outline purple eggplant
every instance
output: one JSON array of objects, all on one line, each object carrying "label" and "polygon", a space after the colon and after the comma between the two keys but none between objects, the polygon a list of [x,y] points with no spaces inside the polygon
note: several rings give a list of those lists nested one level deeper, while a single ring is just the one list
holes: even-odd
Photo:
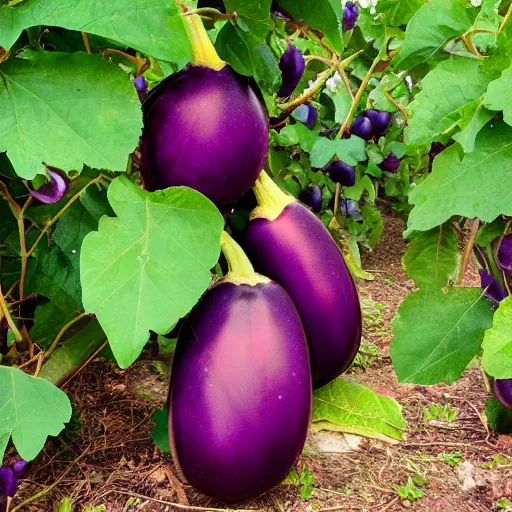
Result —
[{"label": "purple eggplant", "polygon": [[496,398],[508,409],[512,409],[512,379],[495,379],[493,385]]},{"label": "purple eggplant", "polygon": [[224,232],[221,244],[229,266],[228,275],[208,291],[185,323],[179,335],[172,370],[169,404],[169,428],[173,455],[185,478],[202,493],[225,502],[232,502],[253,499],[284,480],[301,453],[307,435],[312,406],[311,375],[307,342],[298,313],[291,299],[281,286],[267,278],[255,273],[247,257],[233,239]]},{"label": "purple eggplant", "polygon": [[318,111],[313,105],[309,103],[305,103],[297,108],[295,111],[295,116],[298,120],[304,124],[311,130],[314,126],[318,117]]},{"label": "purple eggplant", "polygon": [[193,27],[196,38],[202,45],[194,61],[204,65],[189,65],[183,70],[169,77],[150,92],[143,104],[144,129],[140,147],[142,155],[140,169],[144,187],[151,191],[172,186],[185,186],[198,190],[218,205],[222,205],[234,201],[253,185],[264,163],[268,150],[268,125],[266,111],[245,78],[238,75],[218,58],[199,17],[194,15],[184,17]]},{"label": "purple eggplant", "polygon": [[347,369],[353,361],[360,346],[361,334],[361,311],[356,287],[339,249],[323,224],[312,212],[282,191],[263,171],[254,187],[259,206],[254,210],[244,241],[244,246],[256,269],[282,285],[292,298],[300,314],[309,343],[314,387],[318,388],[328,383]]},{"label": "purple eggplant", "polygon": [[481,281],[481,288],[486,290],[486,295],[494,301],[498,303],[505,299],[508,295],[508,291],[505,285],[499,282],[488,272],[484,268],[479,270]]},{"label": "purple eggplant", "polygon": [[279,61],[279,65],[282,75],[282,84],[280,89],[277,93],[279,97],[287,97],[291,95],[302,78],[305,68],[305,61],[301,51],[290,43],[288,43],[288,48],[281,57]]},{"label": "purple eggplant", "polygon": [[342,199],[340,204],[342,215],[346,218],[351,218],[356,221],[359,222],[363,221],[363,218],[361,214],[358,201],[350,199]]},{"label": "purple eggplant", "polygon": [[359,9],[358,5],[351,1],[348,1],[345,5],[343,12],[343,29],[346,31],[353,29],[358,18],[359,13]]},{"label": "purple eggplant", "polygon": [[137,76],[134,80],[134,86],[137,92],[140,102],[142,103],[145,99],[148,93],[148,87],[147,80],[142,76]]},{"label": "purple eggplant", "polygon": [[35,199],[45,204],[52,204],[57,202],[63,197],[67,190],[68,186],[68,182],[64,173],[57,169],[47,167],[47,171],[50,181],[38,189],[35,190],[28,186],[30,195]]},{"label": "purple eggplant", "polygon": [[512,271],[512,235],[507,235],[502,239],[497,252],[497,262],[500,268],[505,271]]},{"label": "purple eggplant", "polygon": [[370,120],[364,116],[360,115],[353,121],[350,127],[350,133],[366,140],[370,140],[373,135],[372,125]]},{"label": "purple eggplant", "polygon": [[311,184],[308,188],[299,195],[299,199],[306,205],[311,208],[312,211],[316,213],[321,211],[322,201],[322,191],[319,186],[315,184]]},{"label": "purple eggplant", "polygon": [[392,153],[391,153],[379,164],[379,168],[384,171],[394,174],[397,172],[400,166],[400,159],[399,159]]},{"label": "purple eggplant", "polygon": [[373,136],[378,137],[385,135],[389,129],[391,123],[392,115],[390,112],[375,110],[371,109],[364,112],[365,117],[370,120],[372,127]]},{"label": "purple eggplant", "polygon": [[355,169],[347,164],[338,160],[335,160],[325,168],[324,168],[323,172],[335,183],[339,183],[343,186],[349,187],[355,185]]},{"label": "purple eggplant", "polygon": [[17,490],[18,484],[18,480],[16,475],[14,471],[11,467],[2,467],[0,470],[0,498],[13,497]]}]

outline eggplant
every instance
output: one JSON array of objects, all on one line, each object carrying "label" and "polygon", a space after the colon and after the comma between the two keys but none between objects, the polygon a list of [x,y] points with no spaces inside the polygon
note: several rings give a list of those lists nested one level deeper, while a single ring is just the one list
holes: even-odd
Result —
[{"label": "eggplant", "polygon": [[282,75],[282,84],[280,89],[277,94],[280,97],[287,97],[291,95],[302,78],[305,68],[305,61],[301,51],[290,43],[288,43],[288,47],[279,60],[279,65]]},{"label": "eggplant", "polygon": [[349,129],[350,133],[366,140],[370,140],[373,136],[373,133],[371,121],[363,115],[360,115],[353,121]]},{"label": "eggplant", "polygon": [[172,186],[187,186],[204,194],[219,206],[234,201],[253,185],[266,159],[268,148],[268,123],[266,111],[245,77],[237,74],[224,62],[219,59],[198,15],[185,16],[193,42],[194,62],[181,71],[167,78],[151,91],[142,105],[144,125],[141,143],[141,158],[140,171],[144,188],[151,191]]},{"label": "eggplant", "polygon": [[316,108],[310,103],[305,103],[297,108],[295,112],[295,116],[298,120],[304,124],[311,130],[314,126],[318,117],[318,112]]},{"label": "eggplant", "polygon": [[52,204],[58,202],[65,194],[68,188],[68,182],[64,173],[57,169],[47,167],[47,171],[50,181],[38,189],[36,190],[27,185],[30,195],[35,199],[44,204]]},{"label": "eggplant", "polygon": [[14,471],[11,467],[0,467],[0,499],[14,496],[17,490],[18,484],[18,480],[16,475]]},{"label": "eggplant", "polygon": [[497,252],[497,262],[500,268],[504,271],[512,271],[512,235],[507,235],[502,239]]},{"label": "eggplant", "polygon": [[299,199],[306,205],[311,208],[312,212],[318,212],[321,210],[322,202],[322,191],[319,186],[315,184],[311,184],[306,190],[299,195]]},{"label": "eggplant", "polygon": [[147,80],[142,76],[137,76],[134,80],[134,86],[137,92],[139,99],[141,103],[144,101],[147,96],[148,92],[148,87]]},{"label": "eggplant", "polygon": [[389,129],[391,123],[392,115],[390,112],[383,111],[371,109],[364,112],[365,117],[369,119],[372,125],[372,129],[373,135],[377,138],[386,134]]},{"label": "eggplant", "polygon": [[486,290],[485,294],[495,302],[498,303],[505,299],[508,295],[508,291],[506,286],[502,283],[496,280],[487,270],[483,269],[479,269],[479,271],[481,282],[481,289]]},{"label": "eggplant", "polygon": [[398,171],[400,164],[400,159],[399,159],[392,153],[391,153],[379,164],[379,168],[384,171],[394,174]]},{"label": "eggplant", "polygon": [[512,379],[496,379],[493,384],[494,392],[497,399],[508,409],[512,409]]},{"label": "eggplant", "polygon": [[355,168],[345,163],[338,160],[335,160],[326,167],[325,167],[323,171],[334,183],[339,183],[343,186],[349,187],[355,185]]},{"label": "eggplant", "polygon": [[188,482],[205,494],[225,502],[232,502],[253,499],[281,482],[293,467],[302,451],[307,435],[312,409],[311,375],[307,342],[298,313],[290,297],[280,285],[254,272],[252,265],[237,243],[224,232],[220,242],[230,270],[225,278],[211,287],[185,323],[179,335],[172,368],[169,403],[169,428],[172,452],[175,460]]},{"label": "eggplant", "polygon": [[12,464],[12,468],[16,476],[19,477],[23,476],[27,468],[28,463],[23,459],[18,459],[17,461]]},{"label": "eggplant", "polygon": [[328,383],[346,370],[352,363],[360,346],[362,326],[360,305],[355,284],[338,247],[321,221],[308,209],[282,191],[263,170],[253,188],[259,205],[253,212],[243,243],[244,247],[256,270],[281,284],[293,299],[301,317],[309,343],[314,387],[318,388]]},{"label": "eggplant", "polygon": [[353,29],[358,18],[359,13],[359,9],[358,5],[351,1],[348,1],[345,5],[343,12],[343,30],[347,31]]}]

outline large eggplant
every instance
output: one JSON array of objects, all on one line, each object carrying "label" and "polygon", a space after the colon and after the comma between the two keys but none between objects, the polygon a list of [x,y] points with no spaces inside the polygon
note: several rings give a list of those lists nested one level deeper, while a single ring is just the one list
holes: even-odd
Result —
[{"label": "large eggplant", "polygon": [[293,467],[302,450],[307,435],[312,405],[311,376],[307,343],[298,313],[291,299],[281,286],[267,278],[256,274],[241,248],[224,232],[221,246],[231,268],[226,277],[210,289],[185,323],[179,335],[171,376],[169,428],[173,455],[185,478],[200,491],[219,500],[230,502],[255,498],[282,481]]},{"label": "large eggplant", "polygon": [[300,314],[309,343],[314,387],[318,388],[328,383],[348,368],[356,356],[361,341],[361,310],[355,285],[341,253],[328,231],[317,217],[304,206],[285,194],[263,170],[253,189],[260,205],[254,211],[243,243],[246,251],[254,265],[255,269],[282,285],[292,298]]},{"label": "large eggplant", "polygon": [[198,15],[186,16],[194,51],[194,62],[181,71],[167,78],[150,92],[143,104],[144,129],[140,147],[142,155],[140,170],[144,188],[153,190],[176,186],[185,186],[198,190],[218,205],[232,202],[252,187],[266,158],[268,150],[268,123],[266,111],[245,77],[238,75],[218,57]]}]

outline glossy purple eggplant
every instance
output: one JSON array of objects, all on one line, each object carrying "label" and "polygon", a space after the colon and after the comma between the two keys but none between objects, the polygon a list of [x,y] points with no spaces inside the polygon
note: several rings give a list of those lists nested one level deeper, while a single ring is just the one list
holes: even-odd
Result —
[{"label": "glossy purple eggplant", "polygon": [[391,153],[379,164],[379,168],[384,171],[394,174],[397,172],[400,166],[400,159],[399,159],[392,153]]},{"label": "glossy purple eggplant", "polygon": [[383,111],[370,109],[364,112],[365,117],[370,120],[372,125],[372,129],[373,135],[377,138],[386,134],[389,129],[391,123],[392,115],[390,112]]},{"label": "glossy purple eggplant", "polygon": [[63,197],[67,190],[68,186],[67,178],[63,172],[59,170],[47,167],[47,171],[50,181],[38,189],[35,190],[28,186],[30,195],[35,199],[45,204],[52,204],[57,202]]},{"label": "glossy purple eggplant", "polygon": [[334,183],[339,183],[343,186],[349,187],[355,185],[355,168],[345,163],[338,160],[335,160],[326,167],[325,167],[323,171]]},{"label": "glossy purple eggplant", "polygon": [[188,483],[207,495],[225,502],[234,502],[255,498],[281,482],[293,467],[302,450],[307,435],[312,407],[311,375],[307,342],[298,313],[290,297],[280,285],[254,272],[251,264],[236,242],[223,233],[222,247],[230,268],[226,278],[213,286],[205,295],[184,324],[179,336],[172,369],[169,410],[169,423],[172,453]]},{"label": "glossy purple eggplant", "polygon": [[502,239],[497,252],[497,262],[500,268],[505,271],[512,271],[512,235],[507,235]]},{"label": "glossy purple eggplant", "polygon": [[305,103],[297,108],[294,115],[298,120],[304,124],[311,130],[314,126],[318,117],[318,112],[316,108],[310,103]]},{"label": "glossy purple eggplant", "polygon": [[300,314],[309,343],[314,387],[321,387],[345,371],[353,361],[360,346],[361,334],[361,311],[356,287],[339,249],[322,222],[308,209],[283,192],[263,171],[253,187],[260,206],[254,210],[244,241],[244,246],[257,271],[270,277],[283,286],[292,298]]},{"label": "glossy purple eggplant", "polygon": [[314,213],[320,212],[322,204],[322,191],[319,186],[313,183],[304,191],[299,195],[299,200],[311,209]]},{"label": "glossy purple eggplant", "polygon": [[496,379],[493,384],[494,392],[497,399],[508,409],[512,409],[512,379]]},{"label": "glossy purple eggplant", "polygon": [[13,497],[17,490],[18,484],[18,480],[14,471],[11,467],[0,467],[0,498]]},{"label": "glossy purple eggplant", "polygon": [[[187,22],[193,25],[197,39],[202,41],[202,47],[194,61],[206,65],[189,65],[183,70],[169,77],[150,92],[143,104],[144,126],[141,144],[141,163],[140,170],[144,187],[151,191],[172,186],[186,186],[201,192],[218,205],[229,203],[237,199],[253,185],[266,158],[268,150],[268,123],[265,109],[245,78],[237,74],[218,57],[199,18],[195,16],[186,16]],[[213,68],[207,66],[211,59]]]},{"label": "glossy purple eggplant", "polygon": [[353,29],[358,18],[359,13],[359,9],[358,5],[351,1],[350,1],[345,4],[343,11],[343,29],[346,31]]},{"label": "glossy purple eggplant", "polygon": [[479,269],[479,272],[481,280],[481,288],[486,290],[486,295],[494,301],[498,303],[505,299],[508,295],[508,291],[505,285],[499,282],[488,272],[484,269]]},{"label": "glossy purple eggplant", "polygon": [[373,135],[372,125],[370,120],[362,115],[356,118],[352,123],[349,130],[351,134],[355,135],[364,139],[367,140],[371,139]]},{"label": "glossy purple eggplant", "polygon": [[282,84],[280,89],[277,93],[279,97],[287,97],[291,95],[302,78],[305,68],[305,61],[301,51],[290,43],[288,43],[288,48],[281,57],[279,61],[279,65],[282,75]]}]

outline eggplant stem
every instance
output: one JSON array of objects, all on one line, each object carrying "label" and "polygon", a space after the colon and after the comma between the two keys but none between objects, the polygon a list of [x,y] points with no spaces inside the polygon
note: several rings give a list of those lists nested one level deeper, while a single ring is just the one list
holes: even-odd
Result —
[{"label": "eggplant stem", "polygon": [[208,67],[213,69],[219,71],[226,66],[226,62],[220,59],[206,31],[199,15],[195,14],[182,16],[187,35],[192,46],[193,58],[193,64],[200,66]]},{"label": "eggplant stem", "polygon": [[296,201],[295,199],[284,192],[270,177],[264,170],[262,170],[253,188],[258,204],[251,215],[251,219],[256,218],[265,218],[271,220],[276,219],[287,205]]}]

